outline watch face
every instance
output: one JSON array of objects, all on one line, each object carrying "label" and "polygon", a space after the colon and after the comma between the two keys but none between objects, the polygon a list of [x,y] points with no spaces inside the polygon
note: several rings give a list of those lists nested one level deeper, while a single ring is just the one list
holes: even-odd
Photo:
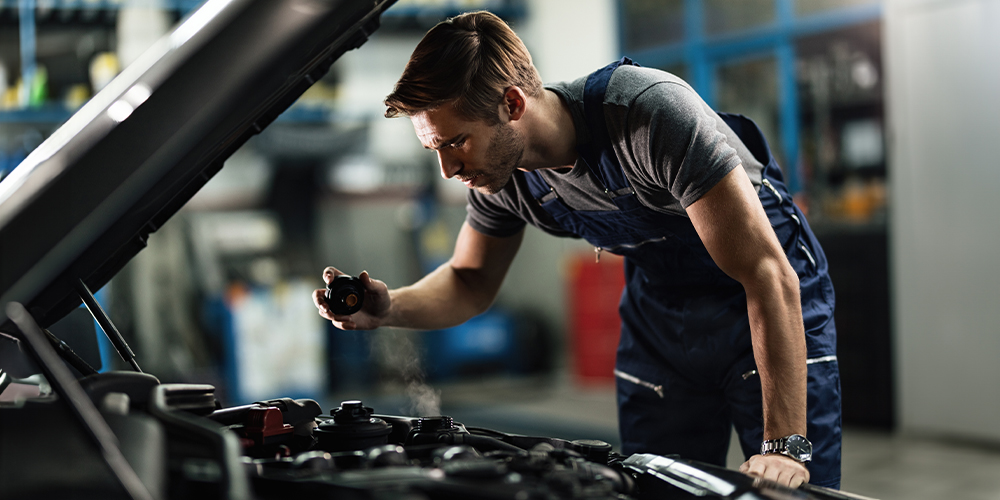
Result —
[{"label": "watch face", "polygon": [[811,459],[812,449],[811,443],[804,437],[796,434],[788,437],[786,441],[786,451],[789,456],[801,462],[809,461]]}]

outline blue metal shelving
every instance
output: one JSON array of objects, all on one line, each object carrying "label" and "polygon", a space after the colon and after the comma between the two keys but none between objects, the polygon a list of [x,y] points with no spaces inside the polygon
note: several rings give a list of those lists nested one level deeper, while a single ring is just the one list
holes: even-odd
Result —
[{"label": "blue metal shelving", "polygon": [[0,123],[50,124],[56,124],[64,122],[70,117],[72,113],[61,106],[53,105],[48,107],[4,111],[0,111]]},{"label": "blue metal shelving", "polygon": [[[38,10],[116,10],[131,3],[127,0],[32,0]],[[178,11],[182,13],[187,13],[202,4],[205,0],[160,0],[163,9]],[[18,9],[22,0],[0,0],[0,9]]]},{"label": "blue metal shelving", "polygon": [[[795,0],[775,0],[775,16],[773,22],[749,29],[711,36],[705,32],[705,0],[684,0],[684,37],[681,41],[629,51],[626,55],[642,64],[661,68],[684,63],[689,69],[689,82],[711,106],[717,101],[715,79],[716,71],[720,65],[744,59],[774,57],[776,61],[779,102],[779,133],[786,163],[786,173],[789,189],[793,194],[802,188],[795,160],[799,155],[799,108],[795,69],[796,57],[794,43],[797,38],[825,33],[881,19],[883,10],[881,2],[843,7],[806,15],[795,15]],[[620,21],[620,46],[625,48],[625,22]],[[623,0],[618,0],[619,19],[625,19]]]}]

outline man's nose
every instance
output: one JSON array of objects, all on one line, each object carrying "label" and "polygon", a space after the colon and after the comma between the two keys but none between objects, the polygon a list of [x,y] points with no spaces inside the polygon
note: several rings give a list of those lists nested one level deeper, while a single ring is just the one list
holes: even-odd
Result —
[{"label": "man's nose", "polygon": [[463,165],[461,161],[450,154],[446,152],[438,151],[439,162],[441,167],[441,174],[443,178],[448,179],[452,178],[462,169]]}]

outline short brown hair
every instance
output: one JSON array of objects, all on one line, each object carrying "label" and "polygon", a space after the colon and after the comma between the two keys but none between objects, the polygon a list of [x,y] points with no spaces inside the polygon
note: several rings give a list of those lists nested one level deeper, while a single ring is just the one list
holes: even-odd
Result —
[{"label": "short brown hair", "polygon": [[537,95],[542,89],[541,79],[524,44],[502,19],[488,12],[478,11],[460,15],[439,23],[426,34],[415,49],[393,91],[385,100],[385,117],[410,116],[452,101],[459,116],[467,120],[483,120],[492,125],[500,123],[496,108],[502,101],[505,90],[511,86],[518,86],[529,96]]}]

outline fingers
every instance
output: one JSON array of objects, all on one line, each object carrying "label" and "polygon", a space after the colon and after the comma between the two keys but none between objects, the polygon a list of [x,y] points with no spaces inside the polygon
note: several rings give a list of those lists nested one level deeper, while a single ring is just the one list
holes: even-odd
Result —
[{"label": "fingers", "polygon": [[358,277],[366,291],[370,292],[374,292],[375,281],[371,278],[369,273],[365,270],[360,273]]},{"label": "fingers", "polygon": [[805,478],[800,474],[793,474],[789,479],[786,484],[791,488],[796,489],[800,486],[805,482]]},{"label": "fingers", "polygon": [[741,465],[741,472],[752,476],[761,477],[765,477],[766,468],[763,460],[760,460],[761,456],[759,454],[751,457],[748,461]]},{"label": "fingers", "polygon": [[336,315],[332,321],[333,325],[338,329],[348,331],[357,329],[357,325],[350,316],[344,316]]},{"label": "fingers", "polygon": [[318,289],[313,292],[313,301],[318,310],[319,315],[325,319],[331,321],[334,326],[342,330],[353,330],[357,329],[357,325],[354,321],[351,315],[338,315],[333,313],[325,301],[325,289]]},{"label": "fingers", "polygon": [[316,289],[313,293],[313,301],[318,310],[320,316],[328,320],[334,320],[335,317],[326,302],[325,296],[326,289]]},{"label": "fingers", "polygon": [[782,455],[769,455],[765,456],[755,455],[740,466],[739,471],[748,475],[768,480],[792,488],[797,488],[803,483],[809,481],[809,473],[807,468],[802,464]]},{"label": "fingers", "polygon": [[342,272],[333,267],[326,267],[323,272],[323,278],[325,283],[328,284],[337,276],[345,273]]},{"label": "fingers", "polygon": [[324,311],[329,311],[329,309],[325,302],[325,289],[317,289],[313,291],[312,297],[314,304],[320,312],[321,316]]}]

